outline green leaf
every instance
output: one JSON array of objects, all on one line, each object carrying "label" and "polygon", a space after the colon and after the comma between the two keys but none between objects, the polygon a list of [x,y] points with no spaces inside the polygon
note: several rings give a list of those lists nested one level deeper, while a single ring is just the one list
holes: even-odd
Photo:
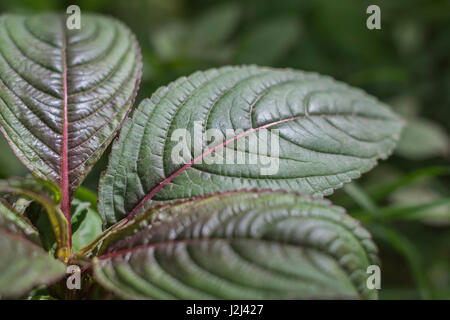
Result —
[{"label": "green leaf", "polygon": [[6,178],[12,176],[21,176],[25,175],[29,170],[19,161],[10,148],[7,142],[0,133],[0,150],[2,150],[2,154],[0,158],[0,178]]},{"label": "green leaf", "polygon": [[58,248],[57,257],[66,262],[70,255],[70,245],[69,228],[68,223],[60,208],[59,204],[62,197],[60,188],[51,182],[50,182],[32,178],[26,178],[22,179],[18,179],[0,180],[0,193],[13,194],[25,197],[36,202],[45,209],[49,223],[54,234]]},{"label": "green leaf", "polygon": [[191,21],[171,21],[153,34],[151,39],[157,55],[163,60],[200,59],[208,61],[219,61],[229,57],[231,52],[225,42],[236,28],[239,21],[240,13],[239,7],[232,3],[227,3],[213,8],[203,13]]},{"label": "green leaf", "polygon": [[0,121],[1,131],[16,154],[33,173],[41,178],[57,183],[68,197],[79,185],[113,138],[133,103],[140,77],[141,65],[139,48],[132,33],[121,23],[108,17],[83,13],[80,29],[68,30],[66,26],[66,16],[62,14],[43,13],[35,15],[1,15],[0,20]]},{"label": "green leaf", "polygon": [[192,27],[192,39],[195,40],[195,45],[200,44],[201,47],[206,49],[223,44],[230,36],[237,26],[241,14],[239,6],[235,3],[230,2],[216,6],[208,10],[198,17]]},{"label": "green leaf", "polygon": [[[206,194],[212,192],[256,187],[298,191],[303,194],[328,195],[345,183],[371,169],[379,158],[386,158],[395,146],[402,124],[386,105],[361,91],[327,77],[305,72],[250,66],[246,67],[226,67],[195,73],[158,90],[151,98],[142,102],[135,112],[132,120],[126,121],[118,141],[114,142],[108,168],[99,185],[99,212],[107,227],[130,214],[134,216],[157,203]],[[171,160],[179,141],[173,141],[175,129],[186,129],[191,137],[188,158],[191,162],[178,164]],[[196,137],[196,127],[204,130],[218,129],[225,141],[210,142]],[[254,156],[271,161],[277,172],[273,174],[263,174],[260,168],[268,164],[249,164]],[[208,164],[206,160],[214,155],[220,160],[229,152],[233,154],[233,164],[217,163]],[[265,152],[261,149],[255,150],[255,146],[268,143],[269,136],[279,143],[279,149],[272,141]],[[268,153],[272,148],[279,150],[279,155]],[[241,155],[245,164],[235,164]],[[259,134],[267,129],[267,140]],[[235,129],[234,134],[226,134],[229,129]],[[199,145],[201,153],[195,150]]]},{"label": "green leaf", "polygon": [[99,258],[95,260],[94,275],[101,284],[121,297],[139,299],[149,298],[176,299],[277,299],[326,298],[377,298],[377,292],[366,287],[367,275],[366,270],[369,265],[378,264],[377,251],[369,233],[339,207],[332,206],[330,202],[290,193],[267,191],[237,191],[196,198],[189,201],[154,208],[111,233],[103,242]]},{"label": "green leaf", "polygon": [[14,202],[12,206],[13,209],[19,213],[23,215],[32,202],[32,200],[30,200],[24,197],[16,197]]},{"label": "green leaf", "polygon": [[90,190],[82,186],[76,190],[76,191],[74,195],[76,199],[78,199],[84,202],[89,202],[94,210],[96,210],[96,209],[98,198],[97,194]]},{"label": "green leaf", "polygon": [[18,234],[38,244],[39,244],[39,236],[38,232],[31,222],[24,217],[13,209],[6,203],[0,201],[0,224],[5,230],[13,233]]},{"label": "green leaf", "polygon": [[418,100],[414,96],[406,95],[402,95],[389,99],[388,101],[391,106],[393,110],[406,119],[413,119],[419,116],[421,110],[421,106]]},{"label": "green leaf", "polygon": [[83,202],[75,198],[72,202],[72,213],[73,211],[72,220],[72,246],[74,252],[96,238],[102,231],[102,222],[100,217],[97,212],[91,208],[91,204],[88,202]]},{"label": "green leaf", "polygon": [[[64,264],[53,258],[39,246],[23,237],[32,235],[36,232],[28,223],[18,217],[16,213],[11,210],[0,202],[0,298],[13,298],[21,296],[36,286],[44,284],[49,284],[64,276],[65,272]],[[12,230],[10,217],[15,217],[13,222],[18,229]]]},{"label": "green leaf", "polygon": [[[395,220],[419,220],[425,223],[436,227],[440,226],[447,227],[450,225],[450,197],[441,197],[424,203],[408,205],[396,205],[384,208],[381,212],[384,219]],[[438,195],[431,193],[425,195],[425,197],[431,197],[436,198]],[[427,191],[421,190],[426,193]]]},{"label": "green leaf", "polygon": [[440,191],[439,186],[442,190],[446,190],[446,186],[440,184],[438,180],[432,180],[418,184],[405,187],[394,192],[389,197],[389,201],[395,205],[389,208],[385,208],[383,216],[387,219],[418,220],[434,226],[441,226],[445,227],[450,225],[450,198],[448,194]]},{"label": "green leaf", "polygon": [[296,18],[282,17],[266,21],[261,24],[255,26],[241,38],[234,61],[238,64],[243,63],[254,63],[264,65],[270,65],[279,61],[283,56],[287,54],[289,50],[295,43],[299,41],[301,30],[300,26]]},{"label": "green leaf", "polygon": [[367,193],[355,184],[350,184],[345,187],[347,192],[361,208],[363,208],[369,215],[376,222],[368,225],[376,240],[380,239],[384,241],[404,257],[413,275],[417,285],[424,299],[430,299],[430,293],[429,284],[425,274],[420,254],[413,244],[404,236],[391,227],[376,221],[386,217],[386,214],[379,208]]},{"label": "green leaf", "polygon": [[39,231],[40,239],[43,248],[53,256],[57,256],[58,245],[53,228],[48,216],[45,212],[45,209],[37,203],[32,203],[27,211],[27,213],[30,217],[37,216],[37,220],[36,220],[35,224]]},{"label": "green leaf", "polygon": [[370,229],[376,239],[385,242],[386,245],[390,246],[404,257],[413,276],[422,298],[427,300],[431,299],[429,280],[427,278],[422,257],[420,253],[412,242],[408,238],[401,234],[391,227],[379,223],[371,225]]},{"label": "green leaf", "polygon": [[[440,166],[433,166],[429,167],[425,167],[415,170],[404,175],[399,177],[395,177],[395,173],[391,171],[390,176],[395,178],[391,181],[378,183],[377,188],[372,187],[373,191],[371,193],[374,200],[379,201],[384,199],[400,188],[417,184],[417,183],[432,180],[433,177],[446,176],[450,175],[450,167]],[[383,177],[383,180],[387,180],[387,177]],[[375,181],[375,177],[373,180]]]},{"label": "green leaf", "polygon": [[345,186],[344,189],[347,194],[362,208],[366,210],[367,213],[371,215],[372,218],[377,219],[379,216],[379,210],[376,204],[366,192],[362,189],[355,183],[350,183]]},{"label": "green leaf", "polygon": [[414,120],[410,120],[401,136],[396,153],[406,158],[416,160],[421,160],[437,156],[444,156],[450,154],[450,138],[442,127],[436,123],[435,123],[426,119],[419,118]]}]

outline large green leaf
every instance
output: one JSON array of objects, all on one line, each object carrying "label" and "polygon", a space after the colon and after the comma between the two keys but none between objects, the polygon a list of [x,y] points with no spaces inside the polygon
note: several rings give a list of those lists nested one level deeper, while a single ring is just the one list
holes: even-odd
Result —
[{"label": "large green leaf", "polygon": [[[100,181],[99,192],[99,211],[108,226],[130,214],[134,215],[159,202],[201,195],[211,192],[253,187],[293,190],[306,194],[326,195],[375,166],[377,158],[386,158],[398,139],[402,124],[398,117],[385,105],[362,91],[317,74],[252,66],[213,69],[182,78],[159,90],[149,99],[140,104],[131,120],[126,121],[118,141],[114,144],[107,171]],[[184,165],[172,162],[172,152],[179,143],[172,140],[176,129],[186,129],[193,138],[196,126],[205,129],[217,128],[226,139],[225,143],[212,145],[203,141],[203,149],[207,144],[210,151],[197,155],[194,149],[201,141],[195,139],[189,148],[191,162]],[[278,172],[273,175],[261,175],[261,164],[248,165],[251,156],[265,154],[259,149],[255,152],[250,139],[256,136],[258,144],[266,142],[257,134],[266,128],[274,137],[277,129],[279,134],[279,157],[265,156],[266,160],[279,160]],[[220,155],[235,150],[234,162],[240,154],[245,157],[246,164],[207,164],[206,157],[212,155],[211,150]],[[240,135],[225,136],[228,129],[242,130]]]},{"label": "large green leaf", "polygon": [[69,205],[69,195],[79,186],[90,169],[106,148],[129,111],[134,99],[140,78],[141,64],[139,48],[132,33],[121,23],[111,18],[83,13],[80,29],[68,30],[66,26],[66,15],[53,14],[21,15],[4,15],[0,17],[0,128],[18,157],[39,177],[58,183],[63,191],[62,210],[68,219]]},{"label": "large green leaf", "polygon": [[339,207],[332,206],[328,201],[302,196],[292,193],[265,191],[237,191],[196,198],[187,202],[153,208],[112,233],[104,240],[94,267],[94,275],[100,283],[120,296],[127,298],[199,299],[204,298],[238,299],[333,298],[377,298],[376,290],[369,290],[366,285],[368,275],[366,270],[369,265],[378,264],[377,251],[369,233]]},{"label": "large green leaf", "polygon": [[18,214],[6,205],[0,202],[0,298],[7,298],[18,297],[38,285],[43,284],[48,284],[55,281],[64,276],[65,272],[64,264],[53,258],[39,246],[27,239],[36,236],[36,230]]}]

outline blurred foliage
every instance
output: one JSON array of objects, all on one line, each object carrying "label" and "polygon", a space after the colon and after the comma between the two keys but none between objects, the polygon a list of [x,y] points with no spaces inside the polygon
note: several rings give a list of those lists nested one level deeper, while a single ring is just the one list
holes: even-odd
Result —
[{"label": "blurred foliage", "polygon": [[102,232],[102,222],[99,214],[92,208],[90,202],[83,202],[76,198],[72,202],[72,240],[73,250],[75,253],[79,249],[93,240]]},{"label": "blurred foliage", "polygon": [[[383,271],[381,298],[399,299],[414,298],[450,299],[450,167],[449,163],[450,97],[450,0],[398,0],[392,1],[334,0],[260,0],[236,1],[138,0],[85,0],[81,1],[41,0],[2,0],[0,4],[0,12],[35,12],[49,10],[64,10],[69,4],[78,4],[82,11],[92,11],[115,16],[127,24],[136,34],[142,49],[144,64],[143,78],[136,103],[149,96],[160,86],[197,70],[229,64],[254,64],[300,69],[329,75],[363,89],[389,104],[406,119],[407,125],[395,155],[360,179],[335,193],[330,200],[344,206],[370,230],[379,245]],[[106,167],[109,150],[96,165],[77,196],[85,202],[78,202],[80,217],[85,219],[90,202],[95,209],[95,192],[99,174]],[[16,159],[4,139],[0,137],[0,178],[26,174],[27,170]],[[377,4],[381,7],[382,30],[368,30],[366,26],[366,7],[371,4]],[[87,229],[82,238],[99,231]]]}]

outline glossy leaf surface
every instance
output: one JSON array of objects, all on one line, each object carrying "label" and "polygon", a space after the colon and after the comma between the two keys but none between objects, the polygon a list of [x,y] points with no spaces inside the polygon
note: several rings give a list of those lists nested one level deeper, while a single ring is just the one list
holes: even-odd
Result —
[{"label": "glossy leaf surface", "polygon": [[0,200],[0,224],[5,230],[22,236],[26,238],[35,243],[39,244],[39,235],[37,229],[33,226],[31,222],[17,212],[6,203]]},{"label": "glossy leaf surface", "polygon": [[[66,26],[66,16],[54,14],[20,15],[4,15],[0,17],[0,124],[1,130],[16,154],[33,173],[42,178],[59,184],[64,194],[72,193],[79,186],[90,169],[106,148],[131,107],[137,90],[141,69],[140,52],[133,35],[123,24],[111,18],[83,13],[81,29],[68,30]],[[63,202],[68,206],[68,200]]]},{"label": "glossy leaf surface", "polygon": [[0,298],[15,298],[21,296],[34,287],[41,284],[49,284],[61,278],[65,273],[65,269],[64,264],[53,258],[39,246],[35,243],[27,239],[28,238],[37,236],[36,230],[21,217],[7,206],[0,202]]},{"label": "glossy leaf surface", "polygon": [[366,270],[369,265],[378,264],[377,251],[369,233],[339,207],[333,206],[327,201],[289,193],[266,191],[238,191],[196,198],[190,201],[154,208],[110,234],[103,242],[99,258],[94,266],[96,280],[121,297],[137,299],[151,298],[174,299],[292,299],[315,298],[377,298],[376,290],[369,290],[366,285],[367,275]]},{"label": "glossy leaf surface", "polygon": [[[108,168],[100,183],[99,192],[99,211],[108,227],[130,214],[134,216],[157,203],[206,194],[212,192],[256,187],[298,191],[304,194],[327,195],[337,188],[371,169],[379,158],[386,158],[398,139],[402,124],[398,117],[385,105],[362,91],[317,74],[252,66],[213,69],[182,78],[159,90],[149,99],[142,102],[131,119],[125,123],[119,139],[113,146]],[[176,129],[186,129],[191,137],[186,164],[174,163],[172,156],[178,142],[173,140]],[[196,137],[196,126],[202,131],[217,128],[222,135],[224,142],[214,144]],[[279,164],[276,173],[269,175],[261,173],[261,163],[250,164],[250,158],[255,155]],[[263,144],[279,134],[279,154],[273,156],[269,150],[253,149],[256,144]],[[210,164],[205,160],[213,154],[224,161]],[[232,164],[226,163],[227,152],[234,152]],[[268,131],[265,141],[261,136],[263,130]],[[245,164],[239,164],[237,157],[243,157]],[[195,149],[199,143],[201,147],[199,154]],[[227,130],[234,130],[232,135],[227,135]]]},{"label": "glossy leaf surface", "polygon": [[51,229],[54,234],[58,249],[57,253],[57,257],[64,261],[67,261],[70,255],[71,242],[68,222],[62,212],[59,204],[62,197],[60,189],[54,183],[32,178],[26,178],[22,179],[16,178],[17,179],[0,180],[0,194],[12,194],[21,196],[38,203],[46,212]]},{"label": "glossy leaf surface", "polygon": [[75,252],[80,248],[87,244],[91,241],[102,232],[102,222],[98,213],[91,208],[91,204],[88,202],[83,202],[78,199],[74,199],[72,202],[72,210],[73,214],[72,225],[72,237],[73,251]]}]

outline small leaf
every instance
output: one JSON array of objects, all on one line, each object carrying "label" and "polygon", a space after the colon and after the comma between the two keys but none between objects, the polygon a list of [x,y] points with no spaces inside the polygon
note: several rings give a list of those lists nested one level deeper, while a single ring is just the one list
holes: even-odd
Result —
[{"label": "small leaf", "polygon": [[389,219],[419,220],[429,225],[446,227],[450,225],[450,199],[447,193],[442,192],[438,189],[446,190],[445,186],[440,184],[438,180],[435,179],[423,182],[416,185],[412,185],[404,187],[390,194],[389,200],[394,206],[390,208],[385,208],[384,216]]},{"label": "small leaf", "polygon": [[[125,123],[119,139],[113,146],[108,168],[99,185],[99,211],[105,224],[109,226],[130,214],[134,216],[157,203],[222,191],[256,187],[298,191],[304,194],[327,195],[351,180],[371,169],[379,158],[386,158],[396,144],[402,124],[398,117],[385,105],[362,91],[317,74],[252,66],[245,67],[226,67],[195,73],[158,90],[151,98],[142,102],[135,112],[133,118]],[[172,161],[172,155],[178,143],[172,140],[176,129],[186,129],[186,138],[191,137],[188,156],[191,161],[179,164]],[[279,155],[272,155],[260,149],[254,151],[254,146],[267,143],[269,138],[264,139],[259,134],[266,129],[271,137],[279,138]],[[205,139],[197,138],[197,127],[202,133],[210,129],[217,129],[227,139],[210,144]],[[261,163],[249,164],[252,156],[262,157],[274,164],[275,174],[261,174]],[[233,155],[232,165],[225,161],[208,164],[205,159],[213,153],[220,158],[230,151]],[[236,163],[237,156],[243,156],[244,164]],[[226,130],[233,130],[229,136]],[[250,144],[250,138],[257,140]],[[196,150],[199,144],[201,153]]]},{"label": "small leaf", "polygon": [[226,41],[234,30],[239,22],[240,12],[239,7],[232,3],[215,7],[201,14],[192,21],[171,21],[153,34],[151,39],[157,55],[164,61],[187,59],[199,59],[209,61],[220,61],[226,59],[231,53]]},{"label": "small leaf", "polygon": [[72,202],[72,210],[73,214],[72,219],[72,244],[74,252],[96,238],[102,231],[102,222],[98,213],[93,210],[89,202],[83,202],[75,198]]},{"label": "small leaf", "polygon": [[299,39],[301,29],[297,19],[284,17],[270,20],[271,21],[265,21],[261,24],[257,25],[249,32],[242,37],[240,45],[238,46],[236,56],[234,60],[236,64],[247,63],[253,63],[263,65],[270,65],[279,61],[289,50]]},{"label": "small leaf", "polygon": [[450,139],[443,128],[436,123],[433,122],[426,119],[419,118],[410,121],[404,130],[401,136],[396,153],[406,158],[416,160],[421,160],[437,156],[450,155]]},{"label": "small leaf", "polygon": [[7,142],[4,137],[0,133],[0,150],[2,150],[2,154],[0,158],[0,178],[6,178],[12,176],[22,176],[26,174],[28,170],[17,158],[14,153],[10,148]]},{"label": "small leaf", "polygon": [[228,3],[216,6],[208,10],[198,17],[192,27],[192,38],[194,43],[190,45],[200,44],[201,47],[206,49],[221,45],[228,39],[237,26],[240,16],[240,8],[235,4],[237,3]]},{"label": "small leaf", "polygon": [[94,275],[101,284],[121,297],[137,299],[175,299],[293,299],[316,298],[377,298],[376,290],[369,290],[366,285],[367,276],[366,270],[369,265],[378,264],[377,250],[368,232],[364,229],[341,208],[332,206],[329,202],[291,193],[264,191],[237,191],[196,198],[189,201],[154,208],[111,233],[103,242],[99,258],[95,260]]},{"label": "small leaf", "polygon": [[64,276],[65,272],[64,264],[53,258],[39,246],[23,237],[24,233],[34,232],[33,228],[20,220],[15,221],[16,225],[22,229],[19,233],[15,233],[6,217],[11,217],[17,214],[12,211],[6,212],[9,209],[0,202],[0,298],[13,298],[21,296],[34,287],[43,284],[49,284]]},{"label": "small leaf", "polygon": [[82,186],[76,190],[76,191],[74,195],[76,199],[80,200],[84,202],[89,202],[94,210],[96,210],[96,209],[98,198],[97,194],[86,188]]},{"label": "small leaf", "polygon": [[37,216],[37,220],[36,220],[35,224],[39,231],[40,239],[42,246],[49,254],[53,256],[57,256],[58,245],[55,236],[55,232],[53,231],[53,227],[43,207],[37,203],[32,203],[27,211],[27,215],[31,217]]},{"label": "small leaf", "polygon": [[8,231],[22,236],[26,238],[35,243],[39,244],[39,236],[38,232],[31,222],[24,217],[20,214],[15,211],[6,203],[0,201],[0,224],[4,229]]},{"label": "small leaf", "polygon": [[70,242],[68,222],[61,211],[59,204],[62,196],[59,187],[50,182],[32,178],[25,178],[23,179],[18,179],[0,180],[0,193],[9,193],[25,197],[36,202],[46,210],[48,220],[54,233],[58,249],[56,256],[66,262],[70,255]]}]

